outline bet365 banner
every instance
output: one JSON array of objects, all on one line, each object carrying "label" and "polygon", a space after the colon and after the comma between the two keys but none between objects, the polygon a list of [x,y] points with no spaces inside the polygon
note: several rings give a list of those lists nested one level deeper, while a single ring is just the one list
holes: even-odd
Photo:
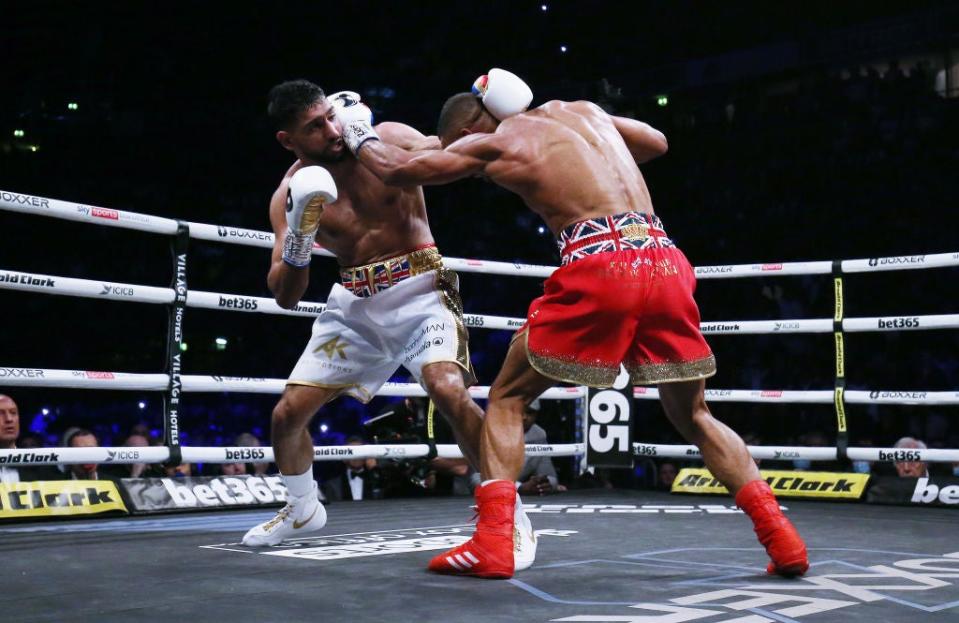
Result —
[{"label": "bet365 banner", "polygon": [[280,505],[286,501],[286,489],[280,476],[261,476],[242,475],[210,477],[124,479],[120,483],[133,514],[170,511],[201,510],[216,508],[235,508]]},{"label": "bet365 banner", "polygon": [[959,478],[951,476],[941,476],[917,478],[902,478],[891,476],[879,476],[874,478],[867,495],[867,501],[871,503],[888,504],[897,504],[921,506],[935,506],[959,509]]},{"label": "bet365 banner", "polygon": [[126,513],[127,510],[114,483],[110,481],[83,480],[29,482],[12,484],[0,484],[0,519],[15,519],[20,518],[86,515],[115,511]]},{"label": "bet365 banner", "polygon": [[[777,497],[817,498],[832,499],[861,499],[870,478],[869,474],[796,471],[760,470],[760,476],[768,482]],[[728,490],[705,468],[684,468],[679,472],[672,485],[671,491],[676,493],[729,494]]]},{"label": "bet365 banner", "polygon": [[633,388],[623,367],[612,388],[598,389],[589,387],[586,428],[587,465],[599,467],[629,468],[633,466],[632,442],[633,432]]}]

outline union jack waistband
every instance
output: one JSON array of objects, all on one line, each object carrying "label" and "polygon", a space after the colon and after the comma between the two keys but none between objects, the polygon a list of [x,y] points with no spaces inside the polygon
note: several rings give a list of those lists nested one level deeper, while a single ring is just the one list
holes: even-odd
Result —
[{"label": "union jack waistband", "polygon": [[405,254],[367,265],[351,267],[340,267],[341,285],[356,296],[365,298],[387,289],[413,276],[441,268],[442,264],[442,257],[434,245],[428,245]]},{"label": "union jack waistband", "polygon": [[561,264],[565,265],[593,254],[625,250],[676,246],[666,235],[661,220],[653,214],[631,211],[624,213],[584,220],[569,226],[562,231],[557,241],[561,257]]}]

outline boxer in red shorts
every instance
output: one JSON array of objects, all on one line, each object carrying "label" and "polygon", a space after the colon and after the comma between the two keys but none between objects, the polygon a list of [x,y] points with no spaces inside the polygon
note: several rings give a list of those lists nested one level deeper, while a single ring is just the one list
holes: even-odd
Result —
[{"label": "boxer in red shorts", "polygon": [[563,263],[545,283],[545,294],[531,304],[527,323],[515,336],[502,369],[492,386],[481,437],[480,459],[483,484],[475,490],[480,519],[471,540],[431,560],[431,571],[505,579],[514,573],[512,550],[516,496],[514,481],[521,468],[524,454],[522,416],[524,407],[559,380],[599,387],[611,386],[623,363],[635,384],[657,384],[667,417],[685,438],[699,447],[708,468],[735,496],[737,504],[748,514],[771,559],[767,571],[787,576],[803,574],[809,567],[805,545],[760,474],[740,436],[710,415],[704,396],[705,379],[715,373],[715,360],[699,329],[699,312],[693,297],[695,278],[690,264],[663,229],[638,166],[667,152],[665,136],[642,122],[610,115],[591,102],[550,102],[527,112],[533,93],[512,73],[495,69],[475,82],[473,92],[452,96],[443,107],[438,130],[443,150],[410,152],[379,140],[361,112],[340,111],[344,139],[359,160],[386,183],[401,186],[442,184],[470,176],[482,176],[520,195],[557,238]]},{"label": "boxer in red shorts", "polygon": [[611,386],[623,362],[634,384],[649,384],[699,380],[715,374],[715,360],[699,329],[699,312],[693,297],[695,278],[687,259],[665,234],[661,221],[654,214],[633,211],[580,221],[562,230],[558,238],[562,266],[545,282],[545,294],[531,303],[527,323],[515,337],[525,338],[529,362],[535,370],[552,379],[599,386]]}]

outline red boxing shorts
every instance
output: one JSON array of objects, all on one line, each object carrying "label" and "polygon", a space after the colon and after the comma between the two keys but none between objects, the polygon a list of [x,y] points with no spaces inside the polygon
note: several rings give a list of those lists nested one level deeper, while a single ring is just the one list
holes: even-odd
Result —
[{"label": "red boxing shorts", "polygon": [[687,258],[667,236],[658,217],[651,214],[631,212],[581,221],[563,230],[558,241],[563,264],[545,281],[545,294],[531,303],[527,321],[516,337],[526,336],[529,362],[539,373],[556,380],[598,387],[611,387],[623,363],[633,384],[652,384],[700,379],[712,376],[716,370],[714,355],[699,330],[700,314],[693,297],[696,280]]}]

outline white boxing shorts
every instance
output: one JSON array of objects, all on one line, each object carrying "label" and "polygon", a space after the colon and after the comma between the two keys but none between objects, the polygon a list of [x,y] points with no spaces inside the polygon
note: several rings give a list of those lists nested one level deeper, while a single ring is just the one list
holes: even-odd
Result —
[{"label": "white boxing shorts", "polygon": [[463,311],[456,273],[443,267],[441,257],[433,245],[410,253],[366,266],[340,268],[342,283],[334,285],[327,300],[327,308],[315,320],[309,342],[290,375],[287,384],[340,389],[340,393],[352,396],[367,403],[400,366],[405,367],[422,385],[422,370],[425,365],[438,362],[452,362],[460,365],[467,387],[476,383],[468,352],[468,336],[463,320]]}]

